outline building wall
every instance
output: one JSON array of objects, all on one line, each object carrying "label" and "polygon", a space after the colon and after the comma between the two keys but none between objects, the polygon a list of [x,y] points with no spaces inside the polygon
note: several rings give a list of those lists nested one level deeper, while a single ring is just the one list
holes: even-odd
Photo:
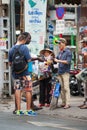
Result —
[{"label": "building wall", "polygon": [[11,95],[11,78],[10,71],[11,73],[10,68],[8,62],[8,52],[10,48],[10,42],[11,44],[10,39],[10,34],[11,36],[10,29],[10,16],[9,12],[10,10],[9,6],[10,6],[9,0],[5,1],[4,0],[2,1],[0,0],[0,98],[3,94],[10,95]]},{"label": "building wall", "polygon": [[3,60],[3,53],[0,49],[0,97],[1,99],[3,88],[3,81],[4,77],[3,72],[4,66],[2,58]]}]

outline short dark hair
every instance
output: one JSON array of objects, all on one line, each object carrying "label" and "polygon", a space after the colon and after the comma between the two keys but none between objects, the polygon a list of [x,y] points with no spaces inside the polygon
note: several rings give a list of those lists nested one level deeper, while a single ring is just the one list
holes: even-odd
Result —
[{"label": "short dark hair", "polygon": [[31,36],[29,32],[24,32],[21,34],[25,36],[27,40],[25,44],[28,45],[29,44],[31,40]]},{"label": "short dark hair", "polygon": [[27,40],[25,39],[28,37],[24,36],[26,35],[20,34],[17,39],[17,41]]},{"label": "short dark hair", "polygon": [[31,37],[30,33],[26,32],[22,32],[24,33],[20,33],[26,36],[26,39],[28,37],[32,38]]}]

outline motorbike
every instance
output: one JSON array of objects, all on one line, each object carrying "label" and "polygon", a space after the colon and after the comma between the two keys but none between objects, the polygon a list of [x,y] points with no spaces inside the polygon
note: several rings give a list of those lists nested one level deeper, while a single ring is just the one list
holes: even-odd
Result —
[{"label": "motorbike", "polygon": [[80,81],[78,82],[80,87],[79,90],[80,88],[79,92],[80,90],[80,95],[83,96],[84,96],[84,82]]},{"label": "motorbike", "polygon": [[80,73],[77,74],[76,77],[79,81],[80,91],[80,95],[84,96],[84,90],[85,84],[87,81],[87,68],[85,68],[81,70]]},{"label": "motorbike", "polygon": [[73,96],[83,95],[82,96],[84,95],[84,87],[83,82],[78,80],[76,77],[76,75],[81,71],[78,69],[73,69],[75,70],[70,70],[70,79],[69,83],[70,87],[70,94]]}]

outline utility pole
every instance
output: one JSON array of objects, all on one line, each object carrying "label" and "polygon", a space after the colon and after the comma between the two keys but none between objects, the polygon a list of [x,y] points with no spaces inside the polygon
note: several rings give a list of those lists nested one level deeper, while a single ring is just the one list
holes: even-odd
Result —
[{"label": "utility pole", "polygon": [[24,0],[20,0],[20,29],[22,33],[24,30]]},{"label": "utility pole", "polygon": [[11,41],[10,45],[11,47],[14,43],[15,41],[16,43],[16,35],[15,22],[15,0],[10,0],[10,35]]}]

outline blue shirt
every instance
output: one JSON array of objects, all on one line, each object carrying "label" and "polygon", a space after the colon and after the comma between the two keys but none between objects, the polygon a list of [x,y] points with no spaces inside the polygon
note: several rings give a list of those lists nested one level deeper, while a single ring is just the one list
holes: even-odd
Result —
[{"label": "blue shirt", "polygon": [[[20,48],[20,50],[23,54],[26,60],[27,61],[31,59],[31,58],[28,47],[25,45],[21,45]],[[12,74],[14,78],[18,78],[24,76],[29,75],[29,73],[28,69],[23,72],[19,74],[15,74],[15,73],[12,69]],[[9,62],[12,62],[13,61],[12,57],[13,55],[14,49],[19,47],[19,45],[14,45],[9,51],[9,55],[8,56]]]},{"label": "blue shirt", "polygon": [[65,48],[65,50],[59,52],[58,56],[57,57],[58,60],[66,60],[68,63],[69,64],[59,63],[58,72],[58,74],[63,74],[67,72],[68,74],[70,70],[70,67],[72,58],[72,54],[70,50],[71,49]]}]

